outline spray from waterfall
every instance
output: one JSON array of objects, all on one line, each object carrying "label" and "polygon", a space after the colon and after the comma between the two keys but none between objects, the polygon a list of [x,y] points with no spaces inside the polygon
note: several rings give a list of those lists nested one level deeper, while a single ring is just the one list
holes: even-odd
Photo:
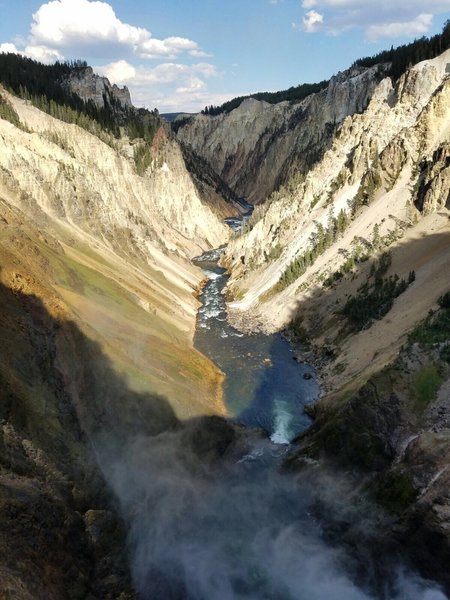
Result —
[{"label": "spray from waterfall", "polygon": [[[105,472],[120,501],[130,530],[129,539],[134,579],[142,599],[193,600],[272,599],[285,600],[445,600],[445,596],[435,587],[412,575],[392,559],[383,561],[376,543],[377,531],[383,518],[374,507],[356,500],[354,489],[345,480],[309,469],[297,475],[281,474],[277,467],[286,449],[250,431],[245,433],[221,419],[212,417],[195,420],[154,436],[138,435],[128,443],[120,456],[105,452],[101,457]],[[346,526],[346,545],[341,544],[340,535],[328,531],[317,511],[319,505],[327,520]]]}]

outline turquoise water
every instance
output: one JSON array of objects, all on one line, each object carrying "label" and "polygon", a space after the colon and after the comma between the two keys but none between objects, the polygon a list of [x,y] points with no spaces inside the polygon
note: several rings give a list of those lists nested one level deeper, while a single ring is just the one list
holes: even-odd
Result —
[{"label": "turquoise water", "polygon": [[198,258],[195,263],[202,267],[208,281],[204,288],[200,297],[202,304],[198,314],[196,335],[194,341],[196,348],[215,362],[226,375],[224,387],[225,401],[230,417],[238,422],[251,427],[260,427],[270,433],[273,442],[286,444],[312,422],[304,411],[304,406],[313,402],[318,398],[319,387],[316,381],[314,369],[308,364],[295,362],[290,344],[280,334],[266,335],[262,334],[244,335],[231,326],[228,322],[225,302],[222,293],[228,277],[224,269],[217,266],[216,262],[220,252],[212,252]]}]

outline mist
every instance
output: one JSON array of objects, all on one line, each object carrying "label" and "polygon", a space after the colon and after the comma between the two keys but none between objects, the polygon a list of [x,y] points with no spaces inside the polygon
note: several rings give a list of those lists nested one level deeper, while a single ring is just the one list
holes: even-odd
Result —
[{"label": "mist", "polygon": [[290,600],[445,600],[446,596],[436,587],[408,571],[400,562],[393,549],[385,549],[377,539],[377,530],[388,518],[367,503],[345,478],[321,471],[313,466],[298,474],[282,473],[279,467],[288,447],[274,444],[257,433],[236,427],[219,418],[211,417],[191,421],[153,436],[139,435],[128,441],[120,455],[112,456],[110,451],[99,452],[103,469],[121,504],[123,515],[129,527],[129,542],[134,583],[142,599],[192,600],[263,599]]}]

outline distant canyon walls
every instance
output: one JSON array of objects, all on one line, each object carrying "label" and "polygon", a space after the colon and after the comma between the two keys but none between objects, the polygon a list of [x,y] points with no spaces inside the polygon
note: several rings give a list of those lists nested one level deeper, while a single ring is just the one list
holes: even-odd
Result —
[{"label": "distant canyon walls", "polygon": [[336,126],[348,116],[362,111],[366,108],[374,90],[382,77],[386,66],[378,65],[369,69],[354,68],[332,78],[327,88],[295,105],[285,102],[273,105],[253,99],[245,100],[236,110],[213,117],[202,115],[195,116],[178,129],[177,137],[208,162],[213,168],[236,193],[255,203],[261,202],[281,185],[287,183],[291,176],[298,171],[305,171],[320,158],[330,142]]}]

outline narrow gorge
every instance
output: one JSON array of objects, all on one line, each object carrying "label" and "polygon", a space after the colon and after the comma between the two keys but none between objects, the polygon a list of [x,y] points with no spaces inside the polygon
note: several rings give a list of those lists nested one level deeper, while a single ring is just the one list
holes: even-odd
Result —
[{"label": "narrow gorge", "polygon": [[0,54],[0,341],[0,598],[15,600],[229,600],[444,600],[450,595],[450,470],[450,286],[450,49],[394,74],[391,62],[357,63],[297,102],[245,99],[236,107],[216,114],[180,115],[170,125],[157,112],[133,108],[128,90],[111,84],[85,64],[44,66],[14,54]]}]

